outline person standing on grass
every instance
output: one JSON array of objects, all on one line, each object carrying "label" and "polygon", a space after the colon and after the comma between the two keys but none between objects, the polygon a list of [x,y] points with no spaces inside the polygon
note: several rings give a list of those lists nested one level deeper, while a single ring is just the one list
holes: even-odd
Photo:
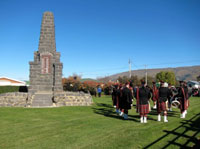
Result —
[{"label": "person standing on grass", "polygon": [[156,82],[154,81],[152,82],[153,84],[151,91],[152,93],[152,97],[153,105],[154,103],[153,109],[156,109],[157,107],[156,100],[157,102],[158,96],[158,90],[156,86]]},{"label": "person standing on grass", "polygon": [[130,87],[128,82],[127,84],[126,82],[125,86],[122,91],[122,109],[124,109],[124,113],[123,116],[125,120],[128,119],[128,110],[131,109],[132,100],[133,96],[132,98],[132,93],[130,89],[128,88]]},{"label": "person standing on grass", "polygon": [[112,95],[113,107],[116,108],[117,102],[117,91],[118,85],[116,83],[113,88]]},{"label": "person standing on grass", "polygon": [[139,113],[139,107],[140,109],[139,104],[139,100],[137,100],[137,91],[140,85],[137,84],[134,88],[134,97],[136,100],[136,113]]},{"label": "person standing on grass", "polygon": [[119,86],[118,93],[118,97],[119,105],[118,105],[120,113],[119,111],[119,114],[120,116],[124,116],[123,102],[122,95],[122,91],[124,87],[123,88],[123,84],[120,84]]},{"label": "person standing on grass", "polygon": [[142,123],[147,123],[147,115],[149,112],[149,100],[151,97],[150,91],[146,86],[144,80],[142,80],[141,83],[141,87],[139,88],[137,88],[136,95],[136,97],[138,105],[137,105],[139,108],[140,118],[141,116],[140,121]]},{"label": "person standing on grass", "polygon": [[185,91],[185,116],[187,114],[187,110],[189,106],[189,96],[190,98],[189,87],[188,89],[187,84],[184,80],[183,86]]},{"label": "person standing on grass", "polygon": [[186,112],[185,114],[186,106],[186,102],[187,94],[186,96],[187,90],[184,86],[184,82],[183,81],[179,81],[180,85],[179,89],[178,90],[178,94],[174,97],[178,97],[179,98],[180,106],[180,110],[181,114],[180,118],[185,118]]},{"label": "person standing on grass", "polygon": [[173,96],[173,89],[170,83],[168,85],[169,90],[169,94],[168,97],[169,95],[168,100],[168,111],[172,111],[171,104],[172,104]]},{"label": "person standing on grass", "polygon": [[100,86],[99,85],[97,89],[98,95],[98,97],[101,97],[101,94],[102,90]]},{"label": "person standing on grass", "polygon": [[164,118],[164,122],[168,122],[167,117],[167,106],[168,102],[167,104],[168,100],[167,102],[169,95],[170,97],[170,91],[168,87],[168,84],[163,82],[162,80],[161,83],[161,88],[160,86],[158,94],[159,96],[157,103],[158,120],[159,121],[161,121],[161,114],[163,111]]},{"label": "person standing on grass", "polygon": [[[187,111],[189,107],[189,99],[192,95],[192,86],[193,85],[189,84],[188,89],[188,99],[186,101],[187,106],[186,113],[187,115]],[[187,83],[186,86],[187,88]]]},{"label": "person standing on grass", "polygon": [[120,85],[117,85],[116,94],[116,113],[119,114],[121,113],[120,108],[120,100],[121,96]]},{"label": "person standing on grass", "polygon": [[[131,92],[132,98],[132,102],[133,104],[134,94],[134,89],[133,82],[130,82],[129,84],[129,88]],[[133,106],[132,103],[131,106]]]}]

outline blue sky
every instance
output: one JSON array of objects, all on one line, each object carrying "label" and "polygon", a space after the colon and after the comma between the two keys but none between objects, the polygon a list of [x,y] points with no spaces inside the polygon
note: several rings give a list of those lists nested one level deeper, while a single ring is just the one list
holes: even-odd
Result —
[{"label": "blue sky", "polygon": [[185,66],[200,65],[199,53],[200,49],[200,0],[62,0],[29,0],[0,0],[0,76],[5,76],[23,80],[29,79],[29,61],[33,61],[33,53],[38,50],[41,23],[43,11],[51,11],[55,14],[56,44],[57,51],[61,53],[61,61],[64,65],[63,72],[63,76],[66,77],[75,73],[80,75],[84,78],[88,77],[92,78],[101,77],[121,72],[128,71],[128,60],[131,59],[132,63],[132,70],[143,69],[146,63],[147,68],[160,68]]}]

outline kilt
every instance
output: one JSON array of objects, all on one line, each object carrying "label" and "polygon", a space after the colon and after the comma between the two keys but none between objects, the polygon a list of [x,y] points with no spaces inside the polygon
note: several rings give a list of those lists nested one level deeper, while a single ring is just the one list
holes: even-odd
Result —
[{"label": "kilt", "polygon": [[160,113],[163,111],[167,111],[166,102],[160,102],[162,103],[158,102],[157,103],[157,112]]},{"label": "kilt", "polygon": [[146,105],[140,105],[139,109],[140,115],[148,114],[149,112],[149,104],[144,104]]}]

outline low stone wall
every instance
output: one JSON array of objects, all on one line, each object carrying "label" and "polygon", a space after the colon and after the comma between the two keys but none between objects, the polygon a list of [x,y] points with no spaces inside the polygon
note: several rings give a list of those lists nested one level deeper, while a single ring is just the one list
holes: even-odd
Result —
[{"label": "low stone wall", "polygon": [[88,106],[92,104],[92,96],[89,94],[88,94],[81,92],[70,92],[64,91],[66,92],[58,92],[54,94],[54,101],[57,107],[64,106]]},{"label": "low stone wall", "polygon": [[[92,104],[92,96],[89,94],[88,94],[81,92],[68,92],[64,91],[62,92],[58,92],[54,93],[54,102],[53,106],[55,107],[68,106],[88,106]],[[31,95],[27,93],[15,92],[11,92],[13,93],[8,93],[0,94],[0,107],[31,107],[32,100],[35,95]]]},{"label": "low stone wall", "polygon": [[0,107],[25,107],[26,105],[26,104],[28,97],[28,93],[14,92],[10,93],[6,93],[0,94]]}]

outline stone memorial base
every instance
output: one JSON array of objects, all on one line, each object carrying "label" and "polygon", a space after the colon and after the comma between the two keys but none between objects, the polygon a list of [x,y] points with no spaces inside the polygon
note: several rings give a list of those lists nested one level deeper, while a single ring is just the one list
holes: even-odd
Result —
[{"label": "stone memorial base", "polygon": [[66,92],[62,91],[64,92],[59,92],[55,93],[54,97],[54,101],[55,101],[57,107],[64,106],[88,106],[92,104],[92,96],[90,94],[86,94],[82,92]]},{"label": "stone memorial base", "polygon": [[0,107],[25,107],[27,104],[28,97],[28,93],[14,92],[10,93],[6,93],[0,94]]},{"label": "stone memorial base", "polygon": [[31,95],[27,93],[23,93],[17,92],[8,93],[0,94],[0,107],[28,107],[39,108],[52,107],[71,106],[90,106],[92,103],[92,96],[89,94],[84,93],[80,92],[66,92],[62,91],[64,92],[57,92],[53,94],[53,92],[36,92],[35,94]]}]

